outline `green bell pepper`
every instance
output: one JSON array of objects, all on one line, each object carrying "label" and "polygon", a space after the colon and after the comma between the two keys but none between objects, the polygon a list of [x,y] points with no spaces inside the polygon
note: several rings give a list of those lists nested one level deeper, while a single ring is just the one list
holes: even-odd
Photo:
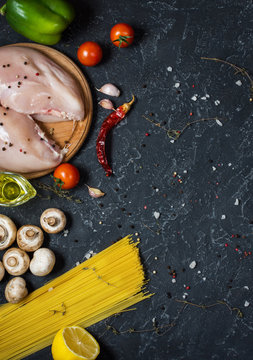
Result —
[{"label": "green bell pepper", "polygon": [[16,32],[21,34],[27,38],[36,42],[48,45],[56,44],[61,39],[61,34],[74,19],[75,13],[72,4],[65,0],[7,0],[6,4],[0,9],[0,14],[5,15],[9,24]]}]

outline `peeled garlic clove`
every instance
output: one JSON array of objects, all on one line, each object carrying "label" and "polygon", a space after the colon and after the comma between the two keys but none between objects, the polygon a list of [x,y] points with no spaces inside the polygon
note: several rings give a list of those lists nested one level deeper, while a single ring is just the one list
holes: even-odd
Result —
[{"label": "peeled garlic clove", "polygon": [[105,94],[112,96],[118,97],[120,95],[120,91],[115,85],[108,83],[104,85],[99,89],[96,90],[98,91]]},{"label": "peeled garlic clove", "polygon": [[93,188],[87,185],[89,193],[90,196],[94,198],[98,198],[103,196],[106,194],[104,193],[100,190],[96,188]]},{"label": "peeled garlic clove", "polygon": [[110,101],[112,100],[106,99],[102,99],[99,103],[100,106],[106,109],[114,109],[114,106],[112,102]]}]

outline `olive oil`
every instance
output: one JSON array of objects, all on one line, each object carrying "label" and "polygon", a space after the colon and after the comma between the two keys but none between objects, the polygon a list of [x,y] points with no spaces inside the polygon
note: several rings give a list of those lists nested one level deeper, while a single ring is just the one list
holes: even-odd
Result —
[{"label": "olive oil", "polygon": [[36,196],[36,191],[33,186],[29,182],[29,181],[22,176],[18,174],[7,172],[0,172],[0,206],[10,206],[8,207],[20,205],[26,202]]}]

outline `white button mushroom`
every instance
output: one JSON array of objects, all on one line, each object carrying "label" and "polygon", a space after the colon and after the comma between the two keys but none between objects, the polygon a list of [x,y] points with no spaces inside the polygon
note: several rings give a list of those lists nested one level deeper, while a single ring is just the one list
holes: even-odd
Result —
[{"label": "white button mushroom", "polygon": [[2,214],[0,214],[0,250],[6,249],[8,247],[12,245],[15,240],[17,231],[16,226],[12,220],[8,217]]},{"label": "white button mushroom", "polygon": [[28,252],[37,250],[38,249],[42,246],[44,238],[43,231],[38,227],[34,225],[24,225],[18,230],[17,235],[17,241],[19,248],[23,250]]},{"label": "white button mushroom", "polygon": [[44,276],[50,273],[52,270],[55,264],[55,256],[52,250],[51,250],[47,248],[41,248],[37,250],[33,253],[33,258],[30,263],[30,270],[34,275],[39,276]]},{"label": "white button mushroom", "polygon": [[0,282],[2,280],[5,274],[5,270],[2,262],[0,260]]},{"label": "white button mushroom", "polygon": [[58,233],[64,229],[66,225],[66,217],[64,213],[59,209],[55,208],[49,208],[43,212],[40,218],[40,222],[42,227],[45,232],[50,233]]},{"label": "white button mushroom", "polygon": [[27,288],[26,287],[26,283],[24,279],[20,277],[15,277],[9,281],[6,286],[5,291],[5,296],[7,301],[14,304],[19,302],[27,296],[28,292]]},{"label": "white button mushroom", "polygon": [[15,276],[24,274],[28,269],[29,267],[30,259],[26,252],[18,248],[9,248],[5,253],[3,257],[3,264],[5,268],[8,273]]}]

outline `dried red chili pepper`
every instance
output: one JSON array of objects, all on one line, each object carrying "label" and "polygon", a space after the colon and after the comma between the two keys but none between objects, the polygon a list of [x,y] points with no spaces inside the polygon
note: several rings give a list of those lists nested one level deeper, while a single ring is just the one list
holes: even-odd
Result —
[{"label": "dried red chili pepper", "polygon": [[131,106],[135,99],[133,95],[133,97],[131,101],[120,106],[107,117],[102,124],[97,140],[96,145],[97,157],[99,162],[102,166],[106,172],[106,176],[108,176],[112,175],[112,170],[108,163],[105,150],[105,143],[107,135],[113,127],[117,125],[125,116],[128,111],[130,110]]}]

